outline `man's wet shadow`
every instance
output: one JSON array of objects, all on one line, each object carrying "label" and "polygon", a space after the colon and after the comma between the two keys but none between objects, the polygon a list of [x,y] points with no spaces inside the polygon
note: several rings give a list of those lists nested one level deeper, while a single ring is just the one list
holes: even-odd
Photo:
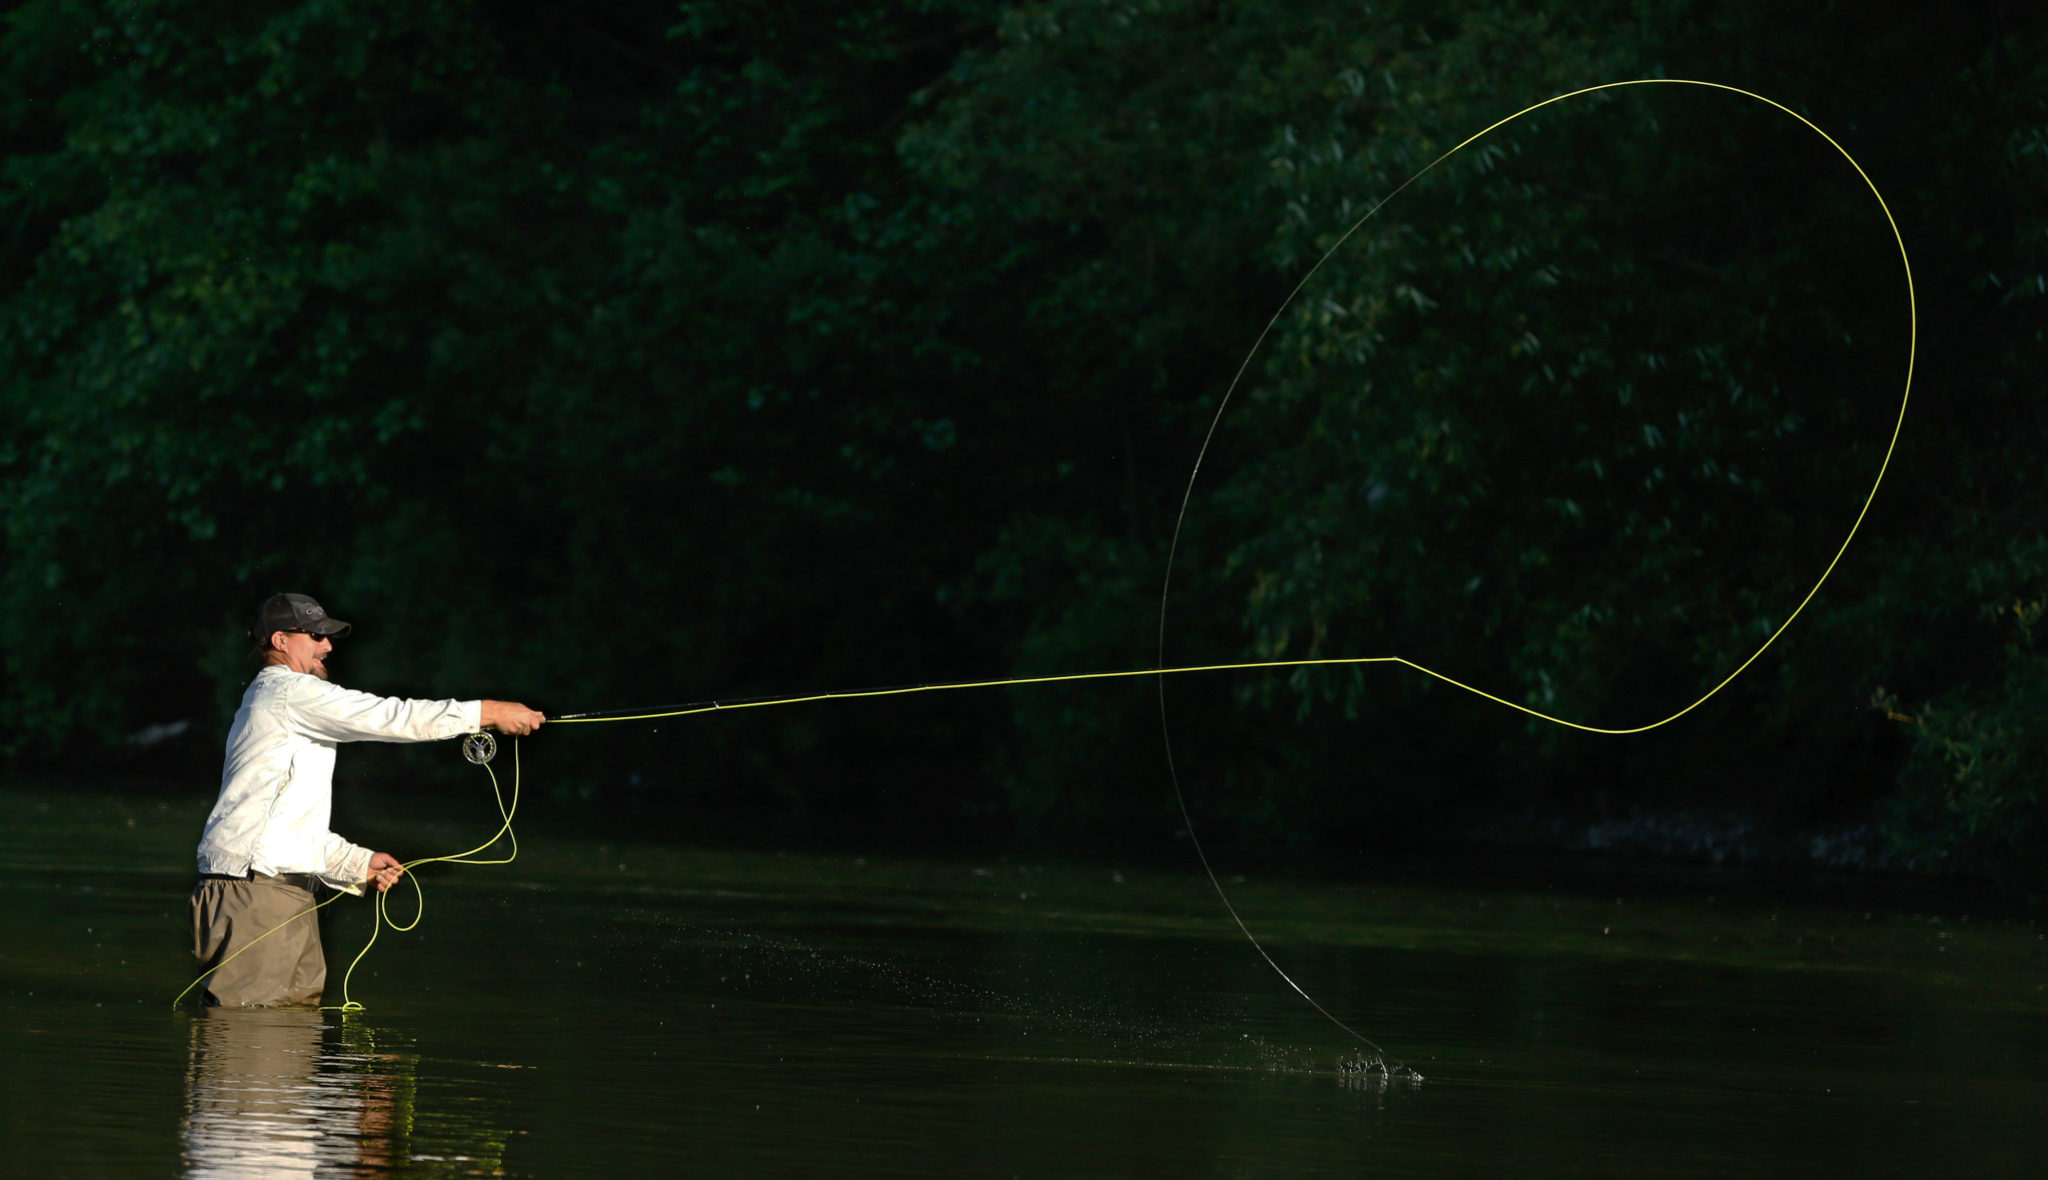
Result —
[{"label": "man's wet shadow", "polygon": [[412,1054],[378,1051],[372,1029],[348,1025],[339,1014],[304,1008],[200,1008],[191,1021],[186,1111],[181,1129],[187,1177],[311,1177],[323,1169],[381,1169],[406,1162],[416,1086]]}]

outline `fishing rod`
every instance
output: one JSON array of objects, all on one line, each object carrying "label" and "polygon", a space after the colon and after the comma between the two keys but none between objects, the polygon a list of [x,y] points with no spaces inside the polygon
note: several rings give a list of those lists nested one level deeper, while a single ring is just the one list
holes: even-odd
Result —
[{"label": "fishing rod", "polygon": [[[1630,728],[1601,728],[1555,717],[1481,690],[1399,656],[1314,658],[1238,662],[926,683],[847,690],[712,699],[676,704],[600,710],[548,718],[547,724],[563,724],[655,720],[734,710],[947,691],[1069,682],[1156,677],[1196,673],[1389,663],[1403,665],[1503,705],[1560,725],[1601,734],[1623,734],[1641,732],[1669,722],[1700,703],[1648,725]],[[489,739],[486,733],[471,737]]]}]

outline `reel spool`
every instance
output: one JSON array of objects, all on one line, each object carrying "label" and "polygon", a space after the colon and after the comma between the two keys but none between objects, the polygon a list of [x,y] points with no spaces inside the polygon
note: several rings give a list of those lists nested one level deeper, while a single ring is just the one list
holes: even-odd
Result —
[{"label": "reel spool", "polygon": [[490,763],[497,753],[497,744],[494,736],[490,732],[479,731],[463,737],[461,745],[461,751],[466,760],[480,766]]}]

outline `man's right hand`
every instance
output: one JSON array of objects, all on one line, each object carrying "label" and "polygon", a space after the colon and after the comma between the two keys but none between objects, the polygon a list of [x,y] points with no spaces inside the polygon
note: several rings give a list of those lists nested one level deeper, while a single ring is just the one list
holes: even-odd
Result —
[{"label": "man's right hand", "polygon": [[545,715],[515,702],[484,700],[482,704],[481,721],[482,727],[512,736],[523,736],[536,731],[545,720]]}]

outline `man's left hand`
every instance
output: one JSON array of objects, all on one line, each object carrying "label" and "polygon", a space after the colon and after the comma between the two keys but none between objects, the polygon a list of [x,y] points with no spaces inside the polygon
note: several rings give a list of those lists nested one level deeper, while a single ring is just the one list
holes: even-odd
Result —
[{"label": "man's left hand", "polygon": [[404,865],[396,858],[386,853],[378,852],[373,854],[369,864],[370,874],[368,882],[374,884],[380,892],[387,890],[397,881],[404,871]]}]

